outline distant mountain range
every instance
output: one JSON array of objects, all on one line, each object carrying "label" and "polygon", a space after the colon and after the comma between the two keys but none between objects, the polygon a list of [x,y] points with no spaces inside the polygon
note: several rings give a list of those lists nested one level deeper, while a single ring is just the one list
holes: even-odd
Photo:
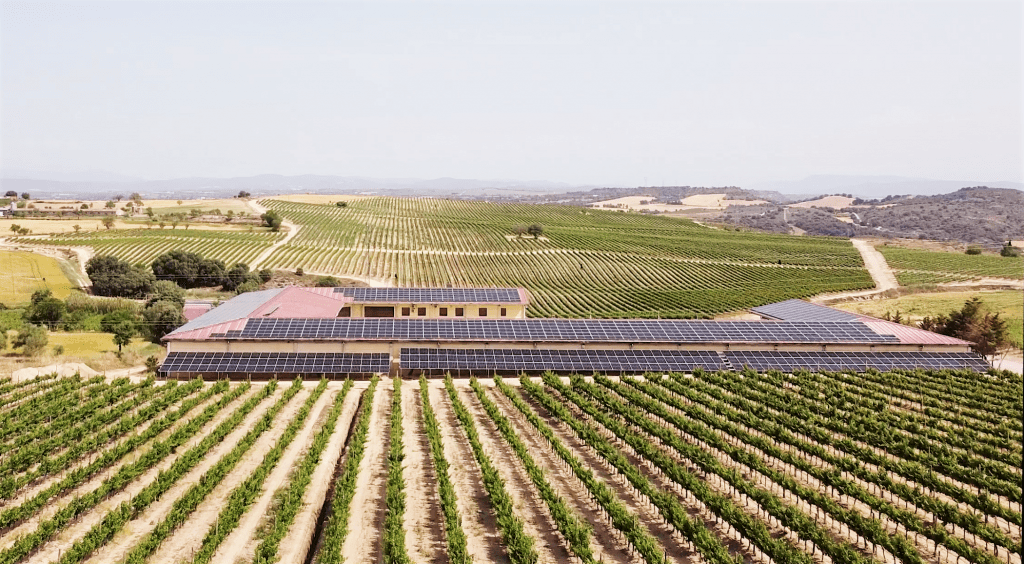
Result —
[{"label": "distant mountain range", "polygon": [[939,180],[894,176],[819,175],[815,175],[799,180],[756,183],[745,185],[744,188],[758,190],[775,191],[791,196],[807,197],[828,194],[845,193],[865,199],[878,199],[892,195],[934,195],[952,192],[966,187],[985,186],[992,188],[1007,188],[1024,190],[1024,184],[1017,182],[969,180],[965,181]]},{"label": "distant mountain range", "polygon": [[[596,187],[546,181],[486,180],[451,178],[423,179],[397,178],[378,178],[326,175],[304,175],[288,176],[273,174],[231,178],[207,178],[199,177],[164,180],[149,180],[103,171],[89,171],[73,173],[56,173],[7,168],[0,171],[0,191],[28,192],[37,198],[65,198],[104,199],[119,194],[138,192],[149,198],[177,198],[186,194],[190,197],[228,197],[244,190],[256,196],[293,193],[383,194],[401,196],[422,196],[483,198],[490,197],[515,198],[588,191]],[[783,194],[784,198],[793,200],[828,194],[845,193],[867,199],[876,199],[891,195],[932,195],[952,192],[964,187],[983,186],[1024,190],[1024,183],[993,181],[954,181],[888,176],[817,175],[800,180],[751,183],[741,187],[754,192]],[[630,192],[631,188],[618,187],[614,190]]]}]

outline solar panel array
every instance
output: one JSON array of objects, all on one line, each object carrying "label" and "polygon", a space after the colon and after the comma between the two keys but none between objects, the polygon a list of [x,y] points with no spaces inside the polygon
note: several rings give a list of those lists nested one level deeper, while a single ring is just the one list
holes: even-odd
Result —
[{"label": "solar panel array", "polygon": [[402,348],[399,365],[404,369],[435,371],[479,370],[496,371],[534,372],[550,370],[564,372],[611,372],[692,371],[694,367],[715,370],[726,368],[726,361],[717,352],[711,351],[621,350],[546,350],[524,349],[446,349]]},{"label": "solar panel array", "polygon": [[388,373],[390,369],[390,355],[386,353],[221,353],[171,352],[166,358],[160,369],[162,373],[184,372],[189,373],[243,373],[310,374],[353,373]]},{"label": "solar panel array", "polygon": [[639,343],[653,342],[684,343],[718,342],[727,343],[765,342],[780,343],[887,343],[899,342],[895,336],[877,334],[861,322],[786,322],[675,320],[667,321],[645,320],[563,320],[551,319],[455,320],[433,319],[335,318],[318,319],[254,318],[248,320],[244,329],[226,332],[226,338],[266,340],[293,339],[332,340],[435,341],[602,342]]},{"label": "solar panel array", "polygon": [[353,298],[358,302],[404,303],[520,303],[521,299],[518,289],[514,288],[335,288],[334,292]]},{"label": "solar panel array", "polygon": [[813,370],[833,371],[848,370],[860,371],[870,367],[879,370],[924,368],[927,369],[955,369],[966,368],[980,372],[988,371],[989,365],[980,355],[972,353],[893,352],[794,352],[772,351],[731,351],[723,353],[735,369],[746,366],[759,371],[774,369],[784,371],[790,371],[802,368]]},{"label": "solar panel array", "polygon": [[857,315],[820,305],[814,304],[798,299],[792,299],[785,301],[752,308],[751,311],[774,319],[789,321],[854,321],[858,319]]}]

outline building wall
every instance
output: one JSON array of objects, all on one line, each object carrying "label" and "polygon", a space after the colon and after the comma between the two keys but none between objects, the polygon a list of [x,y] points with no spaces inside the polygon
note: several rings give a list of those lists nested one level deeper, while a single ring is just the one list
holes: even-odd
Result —
[{"label": "building wall", "polygon": [[[348,305],[351,309],[351,317],[357,318],[364,317],[364,306],[380,306],[395,307],[395,318],[427,318],[476,319],[522,319],[526,317],[526,306],[522,304],[425,304],[403,303],[369,303],[365,304],[353,303]],[[461,317],[456,317],[455,312],[456,308],[463,308],[465,314]],[[440,308],[447,308],[449,314],[443,318],[440,314]],[[487,316],[479,316],[479,308],[487,308]],[[410,315],[402,316],[402,308],[409,308]],[[419,315],[418,308],[425,308],[424,316]],[[500,308],[506,308],[506,316],[500,315]]]}]

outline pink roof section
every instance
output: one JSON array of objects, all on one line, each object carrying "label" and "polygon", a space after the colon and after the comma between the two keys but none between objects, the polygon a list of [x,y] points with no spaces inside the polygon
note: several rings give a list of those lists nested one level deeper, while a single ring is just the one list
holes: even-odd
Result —
[{"label": "pink roof section", "polygon": [[882,335],[892,335],[898,338],[901,343],[923,345],[969,345],[973,343],[959,339],[935,333],[914,327],[861,315],[858,319],[865,323],[873,331]]},{"label": "pink roof section", "polygon": [[353,300],[335,292],[330,288],[315,288],[287,287],[247,316],[251,318],[335,318],[344,305]]},{"label": "pink roof section", "polygon": [[212,304],[208,303],[186,303],[182,312],[183,317],[188,321],[190,321],[202,315],[212,309]]},{"label": "pink roof section", "polygon": [[163,340],[187,340],[185,341],[210,339],[212,334],[217,333],[222,334],[229,330],[243,330],[248,320],[247,316],[242,318],[188,331],[181,331],[179,330],[165,336]]}]

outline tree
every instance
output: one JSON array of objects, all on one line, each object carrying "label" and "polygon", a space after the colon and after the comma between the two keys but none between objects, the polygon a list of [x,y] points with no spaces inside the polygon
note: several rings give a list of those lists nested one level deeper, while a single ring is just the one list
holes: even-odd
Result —
[{"label": "tree", "polygon": [[23,313],[24,319],[29,323],[43,325],[47,326],[50,330],[54,330],[67,312],[66,304],[61,300],[54,297],[49,289],[43,289],[33,293],[30,304]]},{"label": "tree", "polygon": [[7,337],[6,330],[3,330],[3,328],[0,328],[0,351],[6,350],[7,346]]},{"label": "tree", "polygon": [[15,199],[18,197],[18,193],[13,190],[9,190],[5,193],[5,197],[9,198],[13,198]]},{"label": "tree", "polygon": [[925,317],[918,326],[926,330],[961,339],[974,343],[974,349],[977,353],[987,356],[993,355],[1009,346],[1008,330],[1006,321],[997,313],[985,312],[983,303],[980,298],[974,297],[967,301],[960,310],[954,310],[947,315],[941,314],[935,318]]},{"label": "tree", "polygon": [[115,223],[115,219],[110,216],[106,216],[101,219],[101,221],[104,227],[108,230],[112,229]]},{"label": "tree", "polygon": [[237,263],[225,272],[222,283],[223,290],[228,291],[232,291],[236,289],[241,285],[248,281],[250,277],[249,267],[244,263]]},{"label": "tree", "polygon": [[72,226],[75,232],[77,233],[81,230],[81,226],[77,224],[76,224]]},{"label": "tree", "polygon": [[148,217],[152,219],[155,215],[155,213],[152,207],[146,207],[145,212],[145,213]]},{"label": "tree", "polygon": [[183,288],[208,287],[217,286],[223,284],[226,275],[224,262],[218,260],[204,259],[200,254],[176,250],[158,256],[154,261],[152,267],[156,279],[173,281]]},{"label": "tree", "polygon": [[124,195],[123,194],[119,194],[115,196],[114,199],[118,202],[122,201],[124,199]]},{"label": "tree", "polygon": [[524,225],[515,225],[512,229],[514,235],[518,238],[522,238],[527,232],[527,227]]},{"label": "tree", "polygon": [[9,229],[13,232],[18,233],[19,233],[21,229],[20,225],[16,224],[11,224]]},{"label": "tree", "polygon": [[141,194],[137,192],[133,192],[129,197],[130,200],[140,207],[142,206],[142,196]]},{"label": "tree", "polygon": [[37,325],[27,325],[19,330],[12,344],[14,348],[21,348],[24,355],[31,356],[35,356],[42,352],[46,347],[48,342],[48,333],[44,327]]},{"label": "tree", "polygon": [[160,365],[159,361],[155,355],[151,355],[146,358],[145,363],[146,368],[148,373],[156,374],[158,370]]},{"label": "tree", "polygon": [[145,325],[149,332],[149,337],[153,342],[158,343],[162,337],[179,327],[185,323],[181,308],[175,303],[167,301],[158,301],[150,306],[143,309],[142,314]]},{"label": "tree", "polygon": [[115,202],[111,200],[112,201],[108,201],[105,203],[105,207],[111,209],[115,208],[116,206]]},{"label": "tree", "polygon": [[343,208],[347,207],[347,202],[344,201],[340,201],[335,203],[336,207]]},{"label": "tree", "polygon": [[176,303],[180,307],[184,307],[186,299],[186,291],[174,282],[169,280],[157,280],[152,286],[147,297],[147,301],[144,307],[148,307],[159,301],[166,301]]},{"label": "tree", "polygon": [[25,200],[29,200],[30,198],[30,194],[27,192],[25,192],[21,194],[21,199]]},{"label": "tree", "polygon": [[176,203],[178,206],[182,205],[183,201],[183,200],[178,199],[180,200],[176,200]]},{"label": "tree", "polygon": [[276,232],[280,230],[283,219],[276,211],[271,210],[261,215],[261,218],[266,226],[270,228],[271,230]]},{"label": "tree", "polygon": [[110,255],[99,255],[90,259],[86,264],[86,271],[93,285],[93,293],[97,295],[136,298],[143,298],[148,294],[156,280],[153,273],[143,267],[136,267],[127,262]]},{"label": "tree", "polygon": [[534,223],[530,225],[527,229],[527,233],[533,236],[534,239],[537,239],[543,232],[543,227],[539,224]]},{"label": "tree", "polygon": [[247,198],[251,197],[251,194],[246,191],[242,190],[238,192],[237,198]]},{"label": "tree", "polygon": [[1004,257],[1019,257],[1022,253],[1021,249],[1014,247],[1011,243],[1007,242],[1002,248],[999,254]]}]

